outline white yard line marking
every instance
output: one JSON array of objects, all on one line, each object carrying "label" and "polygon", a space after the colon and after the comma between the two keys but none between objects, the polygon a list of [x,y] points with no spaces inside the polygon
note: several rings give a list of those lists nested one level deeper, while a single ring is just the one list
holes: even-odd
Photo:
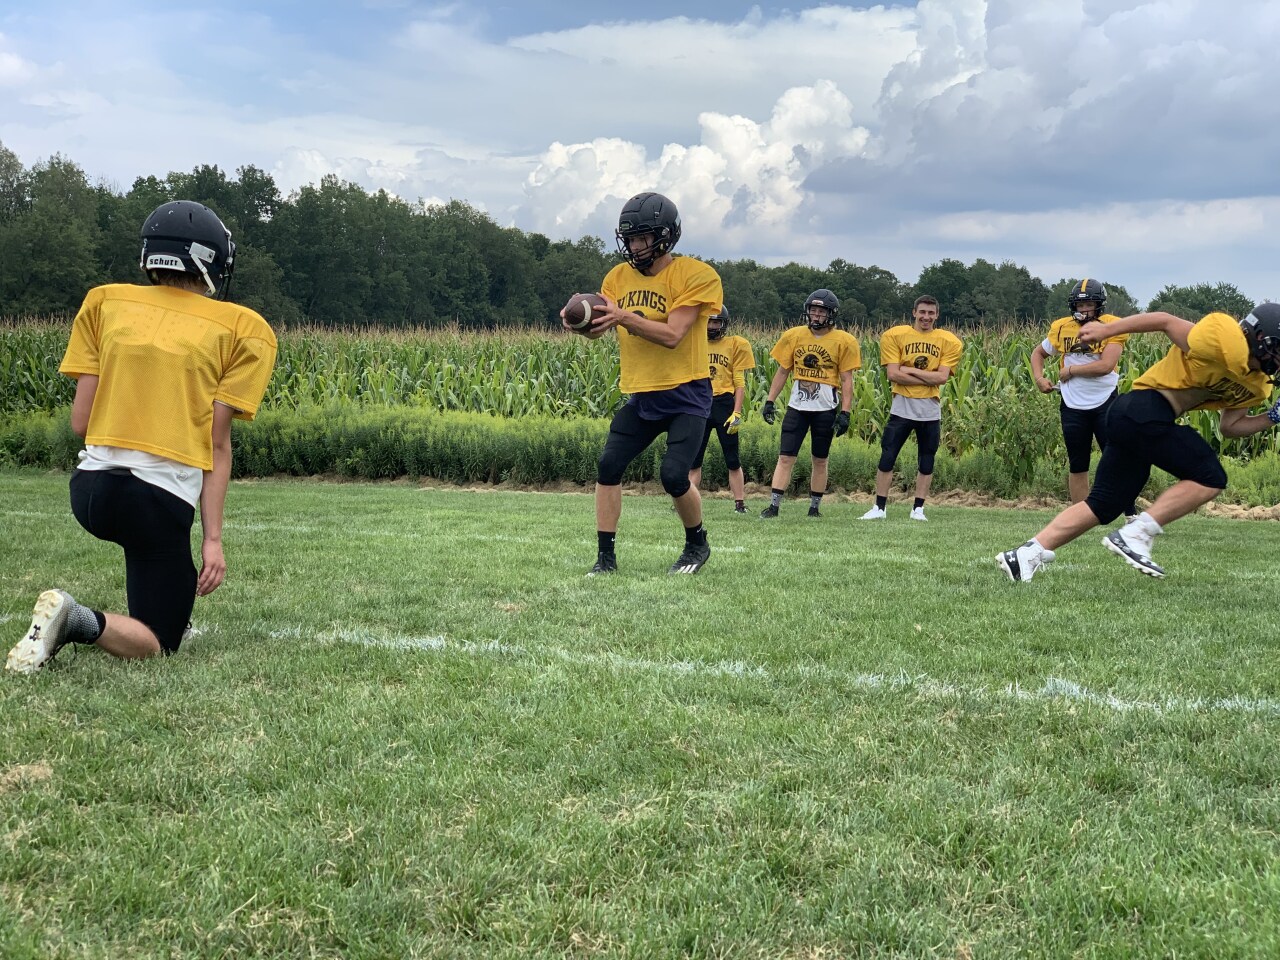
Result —
[{"label": "white yard line marking", "polygon": [[812,677],[837,682],[856,689],[874,691],[909,691],[929,698],[946,699],[1040,701],[1056,700],[1083,703],[1117,712],[1186,713],[1221,711],[1280,716],[1280,700],[1240,695],[1222,698],[1187,697],[1170,695],[1140,699],[1128,699],[1094,691],[1072,680],[1049,676],[1036,688],[1014,683],[994,688],[941,681],[925,675],[856,673],[803,664],[794,667],[770,668],[744,661],[660,660],[627,657],[610,653],[591,653],[554,647],[526,647],[494,641],[456,641],[442,635],[428,636],[391,635],[354,627],[312,633],[296,626],[269,632],[276,639],[307,639],[328,643],[353,643],[376,648],[480,657],[493,656],[530,661],[549,659],[569,664],[650,673],[703,676],[725,676],[762,681]]}]

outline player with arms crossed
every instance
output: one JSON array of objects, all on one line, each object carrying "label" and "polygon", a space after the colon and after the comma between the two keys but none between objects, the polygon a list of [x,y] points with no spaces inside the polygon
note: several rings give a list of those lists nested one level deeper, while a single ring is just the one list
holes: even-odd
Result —
[{"label": "player with arms crossed", "polygon": [[[129,616],[98,611],[80,604],[60,589],[40,594],[28,633],[8,654],[6,669],[22,673],[37,671],[67,642],[98,646],[119,658],[140,658],[177,652],[197,596],[209,595],[223,582],[227,568],[222,545],[223,510],[231,466],[231,420],[252,419],[265,393],[276,355],[276,337],[261,316],[246,307],[211,298],[225,295],[235,260],[230,233],[211,209],[188,200],[162,204],[143,222],[141,266],[154,286],[111,284],[91,289],[77,314],[60,372],[78,380],[71,413],[72,429],[87,441],[69,485],[73,515],[90,534],[124,548]],[[198,574],[191,556],[190,534],[197,504],[203,521],[202,567]]]},{"label": "player with arms crossed", "polygon": [[794,377],[791,394],[781,431],[780,452],[772,479],[770,504],[759,514],[762,519],[778,518],[780,506],[806,433],[812,432],[809,517],[821,517],[820,504],[827,488],[829,451],[834,438],[845,434],[849,429],[853,371],[862,368],[860,345],[851,334],[834,328],[840,302],[832,291],[819,288],[804,300],[803,324],[786,330],[769,354],[780,365],[772,379],[761,415],[771,425],[776,419],[775,401],[790,374]]},{"label": "player with arms crossed", "polygon": [[916,436],[918,463],[913,507],[909,515],[912,520],[927,521],[923,507],[931,488],[936,453],[940,444],[940,387],[948,380],[961,359],[962,343],[954,334],[936,327],[939,314],[938,300],[925,294],[917,298],[913,306],[913,323],[894,326],[881,336],[881,362],[892,385],[890,416],[882,434],[882,450],[875,481],[875,505],[859,519],[878,520],[887,518],[887,500],[897,459],[908,436],[914,432]]},{"label": "player with arms crossed", "polygon": [[1245,410],[1269,400],[1272,379],[1280,370],[1280,304],[1259,304],[1243,322],[1216,311],[1193,323],[1164,312],[1137,314],[1108,323],[1089,322],[1080,328],[1079,338],[1092,345],[1122,334],[1161,332],[1173,342],[1167,353],[1136,380],[1131,391],[1115,399],[1108,416],[1108,444],[1102,454],[1088,498],[1063,510],[1033,540],[997,555],[997,562],[1012,581],[1029,581],[1044,564],[1053,560],[1057,549],[1096,526],[1113,521],[1144,487],[1154,465],[1178,479],[1146,511],[1103,538],[1103,545],[1141,573],[1162,578],[1165,570],[1150,559],[1153,540],[1168,524],[1214,499],[1226,486],[1227,474],[1210,446],[1195,429],[1175,422],[1183,414],[1194,409],[1220,409],[1220,433],[1225,437],[1247,437],[1280,424],[1280,402],[1263,414],[1249,415]]},{"label": "player with arms crossed", "polygon": [[[1106,415],[1116,397],[1117,367],[1128,334],[1120,334],[1092,344],[1081,341],[1078,336],[1081,325],[1093,321],[1110,324],[1119,318],[1104,312],[1107,294],[1105,287],[1096,279],[1086,278],[1073,286],[1067,300],[1071,315],[1057,319],[1051,326],[1047,336],[1033,351],[1030,360],[1034,382],[1041,393],[1060,392],[1060,422],[1068,457],[1068,492],[1073,503],[1083,501],[1089,492],[1088,471],[1094,437],[1101,452],[1106,446]],[[1057,387],[1044,375],[1045,361],[1050,356],[1060,357]],[[1131,516],[1136,513],[1136,506],[1126,505],[1125,514]]]},{"label": "player with arms crossed", "polygon": [[630,397],[614,416],[599,464],[595,498],[598,544],[597,561],[588,575],[608,574],[617,571],[615,541],[621,510],[621,482],[627,466],[660,435],[666,433],[667,444],[660,470],[661,481],[685,528],[685,546],[669,573],[696,574],[710,557],[699,492],[688,478],[712,408],[712,387],[708,367],[707,319],[722,308],[722,282],[714,269],[698,260],[670,253],[681,236],[681,222],[674,202],[659,193],[642,193],[625,202],[615,236],[624,261],[607,273],[600,290],[607,304],[596,309],[596,319],[579,331],[561,316],[564,326],[594,340],[616,327],[619,342],[621,390]]},{"label": "player with arms crossed", "polygon": [[711,411],[699,450],[690,473],[690,482],[696,489],[700,485],[704,456],[713,430],[717,433],[728,471],[729,486],[735,502],[734,512],[745,516],[745,482],[740,458],[738,433],[742,420],[742,412],[745,394],[745,371],[755,367],[755,359],[750,343],[742,336],[725,336],[731,318],[725,305],[718,313],[709,318],[707,327],[708,357],[714,398]]}]

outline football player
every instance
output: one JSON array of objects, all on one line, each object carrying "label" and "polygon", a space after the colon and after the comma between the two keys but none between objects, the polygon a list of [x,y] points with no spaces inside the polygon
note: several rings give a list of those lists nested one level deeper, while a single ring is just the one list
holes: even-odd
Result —
[{"label": "football player", "polygon": [[1100,344],[1121,334],[1163,332],[1173,343],[1164,357],[1146,370],[1134,383],[1132,390],[1114,400],[1107,421],[1108,439],[1087,498],[1063,510],[1033,540],[997,555],[997,562],[1012,581],[1029,581],[1044,564],[1053,560],[1057,549],[1095,527],[1113,521],[1144,487],[1154,465],[1178,478],[1150,507],[1101,540],[1105,547],[1143,574],[1163,578],[1164,570],[1150,558],[1154,539],[1168,524],[1214,499],[1226,485],[1227,474],[1210,446],[1193,427],[1175,423],[1182,414],[1195,409],[1220,409],[1219,429],[1223,437],[1247,437],[1280,424],[1280,402],[1253,416],[1246,411],[1269,400],[1273,379],[1280,371],[1280,304],[1260,303],[1241,323],[1221,312],[1210,313],[1194,323],[1164,312],[1141,313],[1106,323],[1094,321],[1081,326],[1078,337],[1087,344]]},{"label": "football player", "polygon": [[616,328],[619,343],[621,391],[630,397],[614,416],[598,467],[595,497],[598,544],[597,558],[589,576],[616,572],[616,533],[621,511],[621,482],[627,466],[659,436],[666,433],[667,443],[660,470],[661,482],[685,528],[685,545],[669,573],[696,574],[709,559],[710,550],[702,520],[701,498],[689,477],[711,411],[713,396],[708,362],[707,319],[722,308],[723,294],[720,277],[712,267],[693,258],[671,254],[681,235],[681,222],[675,203],[659,193],[640,193],[624,203],[615,237],[623,260],[606,275],[600,291],[607,301],[589,325],[576,332],[595,340]]},{"label": "football player", "polygon": [[887,518],[887,500],[897,459],[908,437],[914,432],[916,438],[918,461],[913,508],[909,515],[912,520],[925,521],[924,504],[931,488],[936,454],[940,444],[940,387],[949,379],[961,359],[962,343],[957,336],[936,326],[939,316],[939,305],[936,298],[925,295],[917,298],[913,306],[913,323],[893,326],[880,337],[881,362],[892,385],[890,415],[882,434],[882,450],[875,481],[875,505],[859,519],[878,520]]},{"label": "football player", "polygon": [[709,318],[707,327],[708,353],[713,393],[713,404],[701,444],[690,473],[690,482],[695,488],[700,486],[704,456],[713,428],[717,433],[728,471],[729,486],[735,502],[734,511],[741,516],[746,514],[744,476],[740,461],[738,432],[741,424],[745,390],[745,371],[755,368],[755,360],[751,345],[745,338],[737,335],[726,336],[730,315],[726,305],[718,313]]},{"label": "football player", "polygon": [[[1086,278],[1073,286],[1068,297],[1070,314],[1053,322],[1045,339],[1033,350],[1030,360],[1034,382],[1042,394],[1059,390],[1061,428],[1068,455],[1068,491],[1072,502],[1084,501],[1089,489],[1088,473],[1093,441],[1095,437],[1100,451],[1106,447],[1106,415],[1116,396],[1117,366],[1128,334],[1121,334],[1093,344],[1084,343],[1077,337],[1081,325],[1093,321],[1109,324],[1119,318],[1104,312],[1107,294],[1105,287],[1096,279]],[[1045,376],[1045,361],[1050,356],[1059,357],[1057,385]],[[1125,513],[1129,516],[1136,514],[1136,506],[1126,505]]]},{"label": "football player", "polygon": [[769,424],[776,422],[775,402],[789,376],[793,377],[792,389],[781,431],[780,452],[772,478],[770,504],[759,515],[764,520],[778,517],[783,496],[789,484],[798,453],[807,433],[812,433],[811,450],[812,465],[808,517],[821,517],[820,506],[827,487],[829,451],[834,438],[844,435],[849,429],[852,394],[852,373],[862,367],[860,344],[851,334],[835,328],[840,302],[832,290],[820,289],[811,293],[804,302],[802,324],[785,330],[769,354],[780,365],[772,378],[761,416]]},{"label": "football player", "polygon": [[[67,643],[95,645],[122,659],[177,652],[197,596],[209,595],[223,582],[227,568],[222,542],[224,500],[231,467],[231,420],[252,420],[265,392],[276,356],[276,337],[260,314],[224,300],[233,269],[235,248],[228,230],[212,210],[192,201],[161,204],[143,223],[140,267],[153,285],[111,284],[90,289],[77,315],[59,371],[77,380],[71,415],[72,429],[87,442],[69,484],[73,515],[90,534],[124,548],[129,616],[103,612],[78,603],[62,589],[47,590],[38,597],[29,631],[9,652],[5,669],[22,673],[37,671]],[[191,556],[190,534],[198,505],[202,521],[201,569],[197,572]]]}]

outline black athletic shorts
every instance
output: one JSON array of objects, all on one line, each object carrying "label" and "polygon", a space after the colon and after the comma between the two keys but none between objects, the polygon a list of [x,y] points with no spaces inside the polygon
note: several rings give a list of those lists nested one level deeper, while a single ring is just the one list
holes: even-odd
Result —
[{"label": "black athletic shorts", "polygon": [[703,435],[702,442],[692,466],[694,470],[702,467],[709,440],[713,430],[717,433],[727,468],[729,471],[739,469],[741,465],[738,434],[729,434],[723,426],[734,410],[734,392],[718,394],[714,397],[710,416]]},{"label": "black athletic shorts", "polygon": [[834,435],[835,409],[823,411],[806,411],[788,407],[783,423],[781,433],[780,453],[784,456],[797,456],[807,433],[812,432],[811,454],[813,458],[826,459],[829,455]]},{"label": "black athletic shorts", "polygon": [[1077,409],[1069,407],[1064,403],[1060,403],[1060,418],[1063,436],[1068,456],[1069,472],[1074,474],[1087,473],[1092,452],[1093,439],[1097,440],[1099,450],[1105,450],[1107,441],[1106,428],[1106,417],[1117,396],[1114,391],[1098,406],[1091,409]]},{"label": "black athletic shorts", "polygon": [[1120,396],[1112,403],[1107,420],[1108,443],[1100,459],[1091,492],[1085,501],[1102,524],[1111,523],[1147,484],[1152,466],[1158,467],[1180,480],[1189,480],[1203,486],[1221,490],[1227,483],[1226,473],[1212,448],[1194,428],[1177,424],[1169,402],[1155,389],[1139,389]]},{"label": "black athletic shorts", "polygon": [[151,628],[167,654],[177,651],[194,606],[197,572],[192,558],[191,539],[195,508],[174,494],[141,480],[126,470],[75,470],[69,483],[72,512],[83,528],[99,539],[117,544],[125,550],[128,615]]},{"label": "black athletic shorts", "polygon": [[626,404],[614,415],[604,449],[599,461],[597,480],[602,485],[619,485],[627,468],[638,455],[652,444],[657,437],[665,433],[667,438],[666,450],[660,468],[660,477],[665,490],[673,496],[681,496],[689,487],[688,476],[705,430],[705,418],[690,413],[679,413],[656,420],[641,418],[635,404]]},{"label": "black athletic shorts", "polygon": [[[937,453],[940,445],[940,420],[915,420],[891,414],[882,432],[882,452],[878,467],[881,472],[891,472],[896,464],[897,459],[905,442],[912,432],[916,434],[918,458],[928,463],[928,459]],[[933,474],[930,468],[928,475]]]}]

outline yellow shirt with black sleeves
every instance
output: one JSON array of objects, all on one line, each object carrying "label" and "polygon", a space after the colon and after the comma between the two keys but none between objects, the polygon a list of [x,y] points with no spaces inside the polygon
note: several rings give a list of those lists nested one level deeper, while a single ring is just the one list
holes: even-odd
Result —
[{"label": "yellow shirt with black sleeves", "polygon": [[606,274],[600,293],[617,303],[619,307],[664,324],[672,311],[684,306],[697,306],[699,316],[676,348],[667,348],[618,328],[621,373],[620,388],[624,394],[665,390],[710,377],[708,360],[707,319],[720,310],[723,299],[721,279],[712,267],[694,258],[679,256],[654,277],[645,276],[629,264],[620,264]]},{"label": "yellow shirt with black sleeves", "polygon": [[1149,368],[1134,382],[1132,389],[1199,390],[1208,392],[1211,396],[1189,409],[1240,409],[1255,406],[1269,399],[1271,389],[1270,378],[1263,372],[1249,369],[1249,345],[1238,321],[1226,314],[1215,312],[1208,314],[1195,324],[1188,335],[1188,351],[1173,345],[1164,357]]},{"label": "yellow shirt with black sleeves", "polygon": [[171,287],[114,284],[95,287],[87,295],[74,321],[70,340],[59,370],[68,376],[93,375],[100,377],[89,420],[85,443],[143,451],[204,470],[211,470],[213,405],[216,400],[235,409],[237,419],[252,420],[268,386],[277,351],[277,339],[266,321],[251,309]]},{"label": "yellow shirt with black sleeves", "polygon": [[818,337],[805,324],[787,329],[770,352],[770,356],[783,367],[789,369],[794,379],[822,383],[838,389],[840,385],[840,374],[860,369],[862,365],[861,350],[857,339],[846,331],[834,329]]},{"label": "yellow shirt with black sleeves", "polygon": [[[881,365],[897,364],[919,370],[935,371],[944,366],[954,371],[960,361],[963,348],[960,339],[948,331],[935,328],[926,332],[919,331],[912,325],[903,324],[890,328],[881,337]],[[892,383],[892,393],[909,398],[940,398],[941,388],[937,385]]]},{"label": "yellow shirt with black sleeves", "polygon": [[745,386],[744,372],[755,367],[754,353],[748,340],[737,335],[724,337],[716,341],[708,341],[708,360],[712,385],[713,395],[733,393],[736,388]]}]

